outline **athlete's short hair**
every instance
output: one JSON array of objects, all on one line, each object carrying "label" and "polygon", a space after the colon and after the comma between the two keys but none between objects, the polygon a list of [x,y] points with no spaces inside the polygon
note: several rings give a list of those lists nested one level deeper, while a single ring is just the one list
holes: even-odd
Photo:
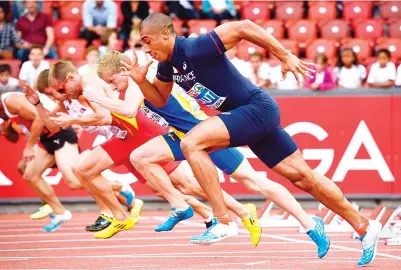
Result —
[{"label": "athlete's short hair", "polygon": [[175,31],[174,32],[173,20],[169,16],[162,13],[156,12],[151,14],[141,22],[140,27],[140,31],[145,27],[150,27],[154,29],[154,30],[158,30],[160,31],[167,28],[172,35]]},{"label": "athlete's short hair", "polygon": [[73,73],[77,73],[77,68],[70,62],[62,61],[58,61],[60,62],[55,63],[51,69],[50,69],[48,77],[49,85],[51,85],[51,80],[54,78],[59,83],[63,82],[66,78],[69,72]]},{"label": "athlete's short hair", "polygon": [[37,90],[41,93],[43,93],[45,89],[49,87],[49,69],[46,69],[39,73],[37,80],[36,85]]},{"label": "athlete's short hair", "polygon": [[112,51],[109,51],[99,60],[97,69],[97,73],[100,78],[102,78],[105,76],[109,75],[113,75],[120,72],[122,67],[121,62],[122,61],[130,65],[132,65],[132,61],[127,56],[120,52],[114,50],[110,50]]}]

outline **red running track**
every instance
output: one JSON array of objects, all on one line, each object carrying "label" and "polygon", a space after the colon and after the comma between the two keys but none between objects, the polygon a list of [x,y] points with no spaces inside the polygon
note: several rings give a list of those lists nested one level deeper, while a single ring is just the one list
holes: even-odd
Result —
[{"label": "red running track", "polygon": [[[305,234],[299,233],[294,229],[271,228],[265,229],[262,239],[258,247],[253,247],[248,236],[241,226],[240,235],[209,246],[203,246],[193,245],[188,242],[189,237],[204,232],[204,226],[199,218],[194,218],[189,221],[178,224],[173,231],[164,233],[156,233],[153,229],[168,212],[145,212],[141,221],[131,230],[119,234],[110,239],[104,240],[93,239],[92,234],[84,231],[84,227],[96,219],[96,213],[74,213],[71,221],[63,225],[57,232],[45,233],[40,228],[50,220],[30,221],[27,214],[9,215],[0,215],[0,269],[165,269],[169,268],[194,269],[204,268],[209,269],[342,269],[356,269],[356,263],[361,254],[361,249],[359,241],[351,239],[349,233],[329,234],[332,245],[328,254],[322,259],[316,258],[316,250],[314,244],[310,242]],[[386,246],[382,240],[379,245],[379,254],[369,268],[384,269],[401,269],[401,248]]]}]

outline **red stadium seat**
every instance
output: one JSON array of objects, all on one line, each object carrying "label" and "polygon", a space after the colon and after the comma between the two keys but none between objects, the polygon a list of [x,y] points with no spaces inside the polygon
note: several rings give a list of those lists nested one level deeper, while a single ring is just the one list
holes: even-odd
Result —
[{"label": "red stadium seat", "polygon": [[241,10],[242,10],[241,14],[241,18],[244,19],[249,19],[253,21],[260,21],[265,20],[270,18],[270,11],[268,7],[268,3],[266,2],[252,2],[244,4],[243,3]]},{"label": "red stadium seat", "polygon": [[164,1],[148,1],[149,6],[150,10],[150,13],[157,12],[163,12],[165,9]]},{"label": "red stadium seat", "polygon": [[286,40],[280,40],[280,42],[286,49],[291,51],[291,53],[297,56],[299,56],[299,52],[298,41],[285,39]]},{"label": "red stadium seat", "polygon": [[68,4],[61,7],[60,10],[61,19],[65,20],[76,21],[82,22],[82,19],[83,15],[82,16],[83,3],[82,1],[75,1],[71,2],[68,2]]},{"label": "red stadium seat", "polygon": [[304,2],[301,1],[297,2],[280,2],[280,4],[277,4],[276,9],[276,17],[277,19],[286,20],[293,20],[302,19],[304,11],[303,7],[303,3]]},{"label": "red stadium seat", "polygon": [[78,39],[80,32],[80,26],[81,22],[75,21],[60,20],[54,23],[55,40],[56,39],[57,41],[64,40]]},{"label": "red stadium seat", "polygon": [[276,58],[271,58],[273,59],[267,59],[266,61],[269,65],[270,67],[274,67],[280,65],[281,65],[281,61],[280,60]]},{"label": "red stadium seat", "polygon": [[44,59],[49,63],[50,67],[51,67],[56,63],[62,59]]},{"label": "red stadium seat", "polygon": [[269,20],[258,24],[272,35],[277,38],[280,39],[284,38],[284,26],[282,21],[280,20]]},{"label": "red stadium seat", "polygon": [[392,20],[395,19],[401,19],[401,2],[391,1],[392,2],[382,1],[380,7],[380,17],[387,20],[388,19]]},{"label": "red stadium seat", "polygon": [[259,52],[265,55],[266,51],[262,48],[254,44],[247,41],[242,41],[237,45],[238,51],[237,56],[242,59],[246,61],[248,61],[251,55],[256,52]]},{"label": "red stadium seat", "polygon": [[401,39],[387,38],[382,38],[377,41],[378,50],[383,48],[388,49],[391,53],[393,58],[396,58],[401,59]]},{"label": "red stadium seat", "polygon": [[344,1],[343,4],[344,5],[343,10],[343,17],[346,19],[350,20],[354,23],[358,22],[358,21],[366,19],[370,19],[372,15],[372,3],[368,1],[361,2],[361,1],[348,2]]},{"label": "red stadium seat", "polygon": [[315,22],[307,20],[299,20],[294,23],[289,27],[288,32],[289,39],[297,40],[297,41],[301,42],[299,47],[304,47],[306,41],[309,41],[316,38],[317,34],[317,30]]},{"label": "red stadium seat", "polygon": [[[122,51],[124,45],[124,41],[120,39],[119,39],[117,44],[115,48],[112,49],[119,51]],[[102,46],[101,41],[100,39],[95,39],[97,40],[93,40],[92,43],[93,46],[98,47]]]},{"label": "red stadium seat", "polygon": [[189,31],[188,34],[195,33],[199,34],[198,35],[210,32],[212,30],[217,26],[217,22],[214,20],[189,20],[187,23],[189,27]]},{"label": "red stadium seat", "polygon": [[372,53],[372,45],[373,45],[371,41],[362,39],[343,39],[341,48],[352,48],[357,55],[359,60],[362,61],[367,58],[371,57]]},{"label": "red stadium seat", "polygon": [[11,59],[7,60],[0,60],[0,65],[7,64],[10,66],[11,70],[11,76],[17,79],[19,79],[19,74],[21,65],[21,61],[18,59]]},{"label": "red stadium seat", "polygon": [[180,36],[184,35],[183,28],[183,22],[184,24],[183,20],[175,19],[174,18],[173,23],[174,29],[176,33]]},{"label": "red stadium seat", "polygon": [[336,2],[315,2],[314,4],[310,4],[308,18],[317,21],[319,25],[322,25],[330,20],[332,20],[336,18],[337,12],[336,6]]},{"label": "red stadium seat", "polygon": [[60,58],[69,58],[75,61],[76,60],[80,60],[84,59],[86,50],[86,45],[87,41],[82,39],[77,39],[79,40],[70,40],[65,42],[61,45],[58,47],[59,51],[59,54]]},{"label": "red stadium seat", "polygon": [[370,19],[372,20],[368,20],[360,21],[355,27],[355,36],[356,38],[365,39],[376,39],[384,36],[384,28],[383,21],[379,19]]},{"label": "red stadium seat", "polygon": [[388,28],[389,33],[389,37],[394,38],[401,38],[401,20],[397,20],[399,21],[395,21],[389,24],[389,30]]},{"label": "red stadium seat", "polygon": [[337,19],[328,22],[322,26],[321,25],[321,30],[320,28],[322,38],[329,39],[337,40],[348,37],[350,36],[350,32],[349,23],[345,20]]},{"label": "red stadium seat", "polygon": [[306,53],[306,57],[309,58],[313,59],[316,55],[320,53],[325,54],[328,58],[332,58],[336,56],[336,50],[335,41],[331,40],[323,39],[318,39],[313,41],[307,45]]},{"label": "red stadium seat", "polygon": [[42,8],[41,12],[50,16],[51,17],[53,17],[53,1],[43,1],[42,4]]}]

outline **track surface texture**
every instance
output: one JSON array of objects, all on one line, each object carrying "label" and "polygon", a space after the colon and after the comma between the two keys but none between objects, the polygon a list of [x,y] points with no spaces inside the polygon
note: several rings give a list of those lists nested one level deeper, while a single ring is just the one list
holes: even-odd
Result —
[{"label": "track surface texture", "polygon": [[[49,222],[48,218],[38,221],[30,221],[27,214],[16,214],[0,215],[0,269],[178,269],[331,269],[357,269],[356,263],[361,254],[361,246],[359,241],[351,239],[350,233],[330,233],[331,245],[329,253],[322,259],[318,259],[315,246],[304,233],[299,233],[296,228],[264,228],[262,239],[258,247],[253,247],[247,232],[241,224],[239,237],[227,239],[210,246],[200,246],[189,243],[189,237],[203,232],[205,227],[200,218],[194,217],[188,222],[183,222],[177,225],[173,231],[162,233],[154,233],[154,227],[167,217],[167,212],[147,211],[143,213],[141,221],[132,230],[121,233],[107,240],[98,240],[93,238],[92,233],[84,232],[84,227],[96,219],[98,213],[73,213],[73,219],[59,228],[58,232],[48,233],[41,231],[42,226]],[[379,252],[375,260],[367,269],[401,269],[401,246],[385,246],[384,241],[380,241],[378,248]]]}]

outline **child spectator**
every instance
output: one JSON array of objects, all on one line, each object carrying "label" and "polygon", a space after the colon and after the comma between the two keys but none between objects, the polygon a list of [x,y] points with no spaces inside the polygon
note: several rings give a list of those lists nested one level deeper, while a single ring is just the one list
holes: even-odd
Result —
[{"label": "child spectator", "polygon": [[393,87],[396,77],[396,68],[394,63],[390,62],[391,54],[389,50],[385,49],[382,49],[377,52],[377,59],[378,61],[371,66],[369,74],[367,81],[369,87],[374,88],[389,88]]},{"label": "child spectator", "polygon": [[9,65],[7,64],[4,64],[0,65],[0,96],[2,93],[14,91],[18,89],[19,83],[18,79],[11,77],[11,69]]},{"label": "child spectator", "polygon": [[89,46],[86,51],[86,59],[87,63],[86,64],[79,67],[78,69],[78,73],[83,76],[87,75],[88,74],[97,74],[97,66],[99,58],[99,50],[94,46]]},{"label": "child spectator", "polygon": [[359,64],[356,53],[350,48],[346,48],[341,51],[340,57],[338,58],[336,66],[333,71],[334,77],[339,87],[350,89],[355,89],[362,86],[363,81],[365,80],[367,75],[366,68],[362,65]]},{"label": "child spectator", "polygon": [[106,53],[111,50],[118,50],[117,46],[118,44],[118,40],[117,33],[116,31],[111,29],[107,29],[103,34],[101,37],[101,42],[102,46],[99,49],[99,56],[100,58]]},{"label": "child spectator", "polygon": [[306,83],[306,87],[312,90],[324,91],[333,89],[337,86],[336,85],[334,81],[333,76],[328,67],[328,60],[326,55],[322,54],[318,54],[315,58],[314,61],[315,63],[316,73],[314,73],[312,78],[308,79]]},{"label": "child spectator", "polygon": [[395,84],[396,86],[401,87],[401,64],[400,64],[397,69],[397,76]]},{"label": "child spectator", "polygon": [[44,70],[51,68],[48,62],[44,60],[43,49],[41,46],[35,45],[31,49],[29,55],[29,61],[24,62],[21,68],[19,76],[20,84],[21,89],[27,84],[33,88],[35,86],[39,73]]},{"label": "child spectator", "polygon": [[267,64],[264,60],[264,56],[260,52],[256,52],[251,55],[250,59],[251,69],[250,81],[256,85],[261,88],[266,87],[267,87],[268,83],[270,68],[269,64]]}]

